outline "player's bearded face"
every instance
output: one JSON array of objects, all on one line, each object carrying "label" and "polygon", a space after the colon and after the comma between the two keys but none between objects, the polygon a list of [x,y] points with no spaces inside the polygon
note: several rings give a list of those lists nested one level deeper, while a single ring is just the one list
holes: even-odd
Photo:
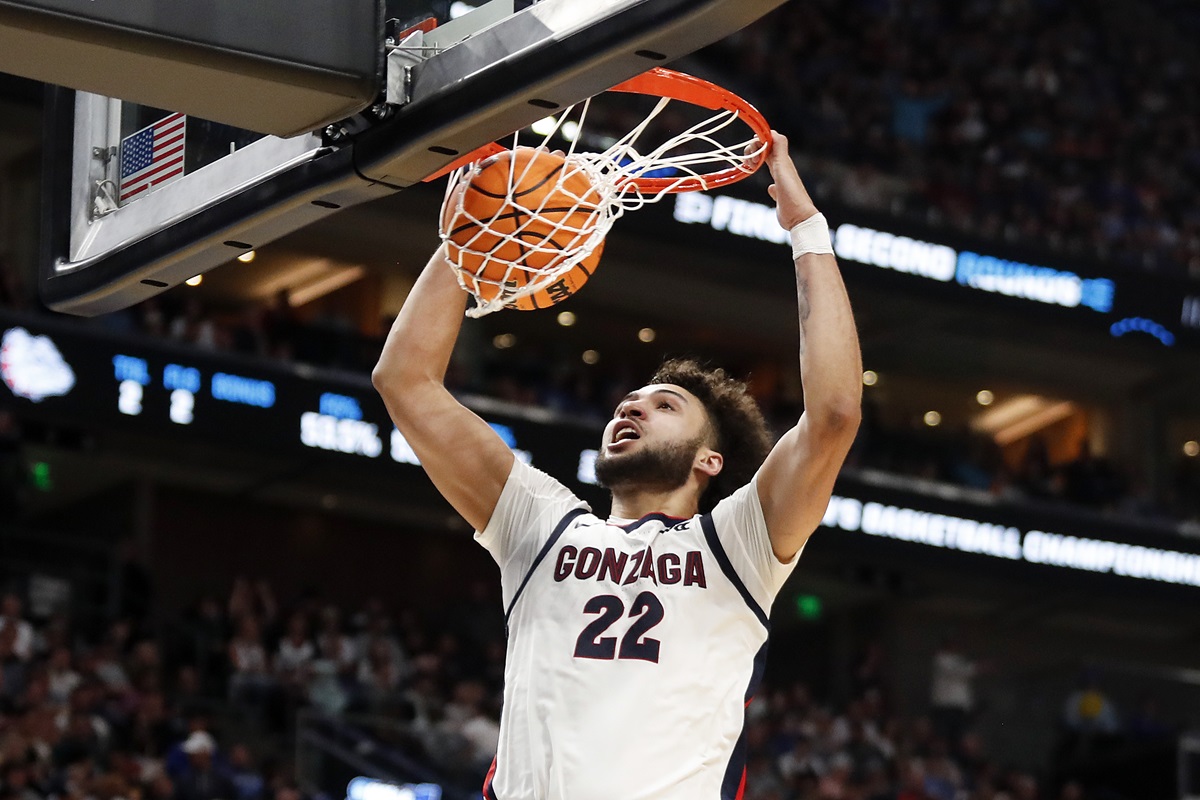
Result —
[{"label": "player's bearded face", "polygon": [[654,445],[648,444],[625,453],[608,453],[602,450],[596,461],[595,468],[596,478],[601,485],[609,489],[624,485],[635,485],[650,489],[672,490],[683,486],[689,478],[695,458],[706,437],[702,433],[691,440]]}]

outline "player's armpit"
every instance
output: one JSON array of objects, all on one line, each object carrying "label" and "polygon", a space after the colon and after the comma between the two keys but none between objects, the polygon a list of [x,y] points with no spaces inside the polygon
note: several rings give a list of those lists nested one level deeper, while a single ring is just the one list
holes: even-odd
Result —
[{"label": "player's armpit", "polygon": [[854,440],[859,421],[857,415],[847,414],[844,418],[827,416],[818,424],[814,424],[807,414],[802,416],[798,424],[784,435],[771,451],[758,474],[758,492],[774,553],[782,562],[790,561],[820,523],[829,502],[837,475]]}]

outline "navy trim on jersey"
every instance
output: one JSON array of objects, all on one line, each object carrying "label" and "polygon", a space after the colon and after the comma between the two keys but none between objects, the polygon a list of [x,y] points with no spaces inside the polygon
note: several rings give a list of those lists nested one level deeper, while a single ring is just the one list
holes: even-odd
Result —
[{"label": "navy trim on jersey", "polygon": [[713,552],[722,571],[738,591],[763,626],[769,630],[769,623],[768,616],[750,593],[734,568],[717,535],[714,521],[711,514],[704,514],[700,519],[705,536],[710,548]]},{"label": "navy trim on jersey", "polygon": [[[744,714],[742,730],[734,749],[722,781],[721,800],[740,800],[739,790],[742,789],[745,776],[747,760],[746,753],[747,749]],[[768,645],[765,640],[754,658],[752,673],[745,696],[745,707],[747,707],[760,687],[765,669]]]},{"label": "navy trim on jersey", "polygon": [[506,632],[509,618],[520,596],[534,572],[564,532],[568,525],[580,515],[587,513],[585,509],[575,508],[568,512],[558,524],[541,550],[534,559],[522,582],[515,593],[511,602],[505,613],[505,626]]},{"label": "navy trim on jersey", "polygon": [[646,515],[635,521],[624,525],[616,525],[628,533],[632,532],[648,521],[659,521],[670,527],[678,524],[687,521],[687,518],[672,516],[658,512],[654,512]]}]

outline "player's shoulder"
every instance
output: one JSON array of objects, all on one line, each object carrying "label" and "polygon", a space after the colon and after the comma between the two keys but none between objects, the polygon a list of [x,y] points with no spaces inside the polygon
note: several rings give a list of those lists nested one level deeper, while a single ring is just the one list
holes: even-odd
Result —
[{"label": "player's shoulder", "polygon": [[518,458],[514,460],[507,483],[516,490],[530,495],[533,499],[551,503],[566,501],[590,510],[590,506],[581,499],[563,483],[549,474]]},{"label": "player's shoulder", "polygon": [[711,511],[704,515],[717,519],[725,519],[732,515],[757,510],[761,514],[761,502],[757,488],[757,474],[751,480],[717,502]]}]

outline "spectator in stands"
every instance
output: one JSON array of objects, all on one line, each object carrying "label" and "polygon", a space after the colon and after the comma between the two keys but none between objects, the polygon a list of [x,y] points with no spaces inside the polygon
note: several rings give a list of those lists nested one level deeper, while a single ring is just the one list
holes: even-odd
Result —
[{"label": "spectator in stands", "polygon": [[831,800],[843,800],[848,797],[848,791],[852,784],[854,765],[852,758],[843,751],[838,751],[829,758],[825,774],[818,779],[818,791],[821,798]]},{"label": "spectator in stands", "polygon": [[826,771],[825,761],[813,751],[811,740],[803,735],[796,738],[792,749],[780,756],[777,763],[777,770],[784,780],[791,783],[799,776],[808,776],[819,779]]},{"label": "spectator in stands", "polygon": [[231,671],[229,686],[230,699],[237,703],[243,703],[250,707],[261,710],[267,702],[274,687],[274,682],[268,667],[268,661],[258,621],[253,615],[246,615],[241,618],[237,627],[237,634],[229,641],[228,654]]},{"label": "spectator in stands", "polygon": [[220,603],[214,596],[206,595],[198,601],[193,611],[188,614],[184,624],[185,646],[190,662],[195,668],[196,678],[202,690],[222,686],[229,662],[227,646],[229,637],[228,623]]},{"label": "spectator in stands", "polygon": [[23,605],[20,597],[14,592],[7,592],[0,600],[0,634],[9,631],[11,657],[22,664],[29,662],[33,654],[34,642],[34,633],[32,625],[23,616]]},{"label": "spectator in stands", "polygon": [[171,743],[183,734],[180,724],[169,716],[165,696],[160,692],[152,692],[142,697],[124,735],[124,744],[130,753],[143,759],[143,770],[159,768],[158,762],[162,759]]},{"label": "spectator in stands", "polygon": [[170,777],[165,773],[157,773],[147,781],[144,791],[144,796],[146,800],[175,800],[176,794],[176,788]]},{"label": "spectator in stands", "polygon": [[163,339],[167,337],[169,324],[167,315],[163,307],[162,301],[157,297],[152,297],[136,306],[138,324],[142,332],[149,337],[157,339]]},{"label": "spectator in stands", "polygon": [[902,767],[900,786],[895,796],[897,800],[935,800],[926,792],[926,776],[923,762],[917,758],[910,758]]},{"label": "spectator in stands", "polygon": [[446,733],[461,738],[465,745],[463,757],[470,770],[481,775],[486,772],[494,757],[499,743],[500,731],[499,723],[484,712],[486,692],[484,685],[477,681],[470,680],[460,682],[454,687],[452,701],[445,706],[442,725]]},{"label": "spectator in stands", "polygon": [[[398,678],[407,673],[404,650],[392,629],[391,622],[380,604],[368,608],[362,619],[360,632],[354,643],[355,651],[359,657],[359,679],[362,680],[365,672],[373,673],[382,669],[388,676],[393,674]],[[384,682],[391,682],[390,678]]]},{"label": "spectator in stands", "polygon": [[212,735],[204,731],[194,731],[182,745],[182,750],[188,757],[187,765],[175,781],[175,800],[228,800],[237,796],[235,788],[230,779],[215,768],[214,759],[217,749],[215,740]]},{"label": "spectator in stands", "polygon": [[286,635],[280,640],[273,663],[275,677],[286,691],[293,691],[307,683],[311,666],[317,655],[316,647],[309,634],[308,618],[301,612],[294,612],[289,618]]},{"label": "spectator in stands", "polygon": [[370,709],[378,711],[386,707],[390,702],[399,688],[403,677],[393,651],[385,639],[377,638],[367,641],[366,650],[360,658],[356,677],[366,703]]},{"label": "spectator in stands", "polygon": [[240,576],[235,578],[228,603],[227,610],[230,619],[238,619],[248,615],[255,617],[263,625],[271,625],[277,616],[278,606],[271,588],[268,582],[261,580],[253,583],[248,577]]},{"label": "spectator in stands", "polygon": [[344,680],[352,680],[357,667],[357,655],[353,641],[342,627],[341,612],[336,606],[328,605],[321,612],[321,628],[317,636],[317,649],[319,658],[330,663],[338,677]]},{"label": "spectator in stands", "polygon": [[257,305],[249,305],[240,312],[238,320],[233,326],[230,332],[230,347],[232,351],[250,356],[266,357],[271,354],[268,334],[264,320],[265,309]]},{"label": "spectator in stands", "polygon": [[1111,508],[1122,495],[1123,488],[1118,480],[1115,470],[1107,460],[1092,455],[1090,442],[1085,438],[1080,445],[1080,452],[1076,458],[1064,466],[1064,495],[1067,500],[1094,508]]},{"label": "spectator in stands", "polygon": [[49,683],[49,696],[51,701],[59,705],[65,705],[74,691],[82,681],[81,675],[73,669],[73,661],[70,649],[63,645],[54,649],[51,653],[46,672]]},{"label": "spectator in stands", "polygon": [[963,781],[961,772],[959,768],[948,755],[945,741],[940,739],[935,742],[933,752],[924,761],[925,773],[925,789],[927,794],[935,800],[956,800],[962,789]]},{"label": "spectator in stands", "polygon": [[858,661],[853,674],[855,695],[862,696],[874,691],[881,700],[884,689],[884,675],[886,667],[885,650],[882,643],[877,640],[871,640],[864,649]]},{"label": "spectator in stands", "polygon": [[887,759],[883,751],[876,743],[877,735],[869,735],[865,723],[860,719],[853,719],[850,724],[849,738],[842,750],[851,760],[852,769],[851,773],[855,781],[860,783],[865,781],[868,775],[875,771],[886,767]]},{"label": "spectator in stands", "polygon": [[959,638],[953,634],[943,638],[941,645],[933,658],[931,688],[931,710],[937,732],[948,741],[955,742],[959,741],[971,719],[975,704],[974,681],[979,671],[978,665],[964,653]]},{"label": "spectator in stands", "polygon": [[338,672],[336,662],[325,658],[315,660],[311,668],[311,676],[306,687],[308,704],[329,716],[337,716],[349,705],[350,696]]},{"label": "spectator in stands", "polygon": [[99,643],[88,655],[86,661],[89,670],[110,692],[119,693],[126,691],[130,686],[130,681],[120,656],[119,647],[120,640],[110,637]]},{"label": "spectator in stands", "polygon": [[[54,763],[59,766],[64,766],[84,760],[94,760],[99,758],[105,753],[107,737],[100,734],[97,728],[105,723],[83,709],[71,708],[60,714],[58,723],[63,730],[63,734],[54,747],[53,754]],[[82,696],[84,689],[77,689],[74,697]]]},{"label": "spectator in stands", "polygon": [[4,786],[5,796],[11,800],[44,800],[43,794],[35,789],[32,783],[31,770],[25,764],[17,763],[10,763],[5,766],[0,776],[0,786]]},{"label": "spectator in stands", "polygon": [[171,339],[190,344],[205,350],[217,350],[222,343],[216,322],[206,311],[200,299],[193,295],[186,298],[183,313],[171,320],[167,333]]},{"label": "spectator in stands", "polygon": [[230,749],[228,777],[234,789],[234,796],[229,800],[259,800],[263,797],[266,787],[266,783],[262,774],[255,768],[253,757],[248,747],[243,744],[236,744]]}]

